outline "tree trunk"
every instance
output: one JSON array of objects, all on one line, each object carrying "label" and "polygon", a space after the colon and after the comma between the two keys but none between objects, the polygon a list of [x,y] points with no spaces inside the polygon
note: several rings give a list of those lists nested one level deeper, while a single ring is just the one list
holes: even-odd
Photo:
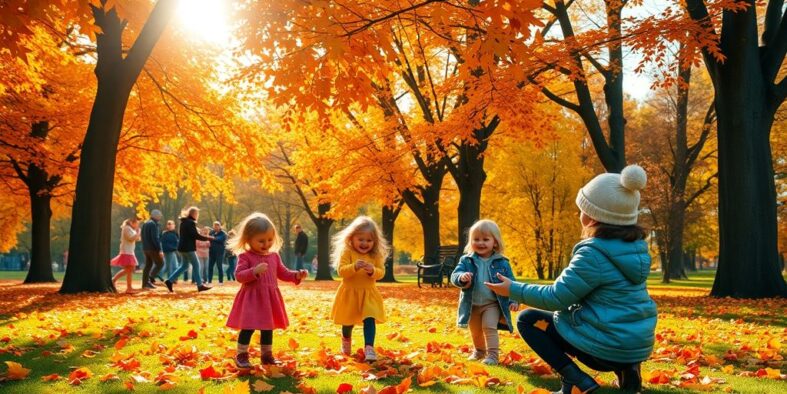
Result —
[{"label": "tree trunk", "polygon": [[458,230],[457,237],[459,248],[463,250],[467,242],[469,228],[480,219],[480,208],[482,191],[487,175],[484,168],[484,154],[488,146],[489,139],[500,123],[500,117],[495,116],[489,123],[473,131],[474,140],[464,140],[459,147],[458,162],[449,164],[450,171],[457,185],[459,193],[458,214]]},{"label": "tree trunk", "polygon": [[318,204],[318,219],[314,221],[318,232],[317,242],[318,248],[318,268],[315,280],[333,280],[331,272],[331,267],[330,244],[331,246],[330,230],[334,222],[333,220],[326,217],[327,213],[330,209],[330,203]]},{"label": "tree trunk", "polygon": [[172,16],[177,2],[173,0],[158,0],[149,18],[124,60],[123,56],[122,35],[126,22],[119,19],[115,9],[107,10],[93,6],[94,17],[102,32],[97,35],[97,60],[95,72],[98,82],[97,91],[82,149],[73,208],[69,247],[69,262],[60,293],[74,293],[86,291],[101,292],[114,292],[109,263],[110,256],[111,212],[116,155],[124,114],[130,91],[152,50]]},{"label": "tree trunk", "polygon": [[685,223],[685,204],[681,201],[673,201],[668,216],[668,232],[669,242],[666,265],[667,267],[666,271],[669,275],[669,279],[683,279],[687,278],[684,268],[683,234]]},{"label": "tree trunk", "polygon": [[756,8],[752,3],[748,10],[737,12],[725,11],[722,18],[721,50],[728,59],[715,65],[716,109],[718,129],[719,205],[720,254],[719,263],[711,295],[716,297],[757,298],[787,296],[787,287],[779,269],[777,239],[776,198],[771,150],[769,138],[775,112],[781,102],[773,104],[762,67],[758,40]]},{"label": "tree trunk", "polygon": [[[31,211],[32,215],[32,230],[31,257],[29,270],[23,283],[33,283],[56,282],[53,275],[52,264],[50,238],[50,224],[52,212],[50,207],[51,197],[48,191],[36,188],[29,189]],[[42,182],[46,183],[47,174],[33,165],[32,164],[27,176],[31,181],[39,176],[34,176],[33,166],[43,175]]]},{"label": "tree trunk", "polygon": [[382,228],[383,234],[390,247],[390,253],[386,256],[385,265],[385,275],[379,282],[396,282],[394,271],[395,254],[394,243],[394,238],[395,222],[401,210],[401,203],[400,203],[393,207],[387,206],[383,206],[382,211]]},{"label": "tree trunk", "polygon": [[430,184],[419,188],[422,201],[418,199],[415,193],[410,190],[405,190],[402,194],[403,199],[408,206],[418,219],[422,227],[424,252],[423,252],[424,264],[434,264],[439,263],[434,260],[438,253],[440,245],[440,220],[439,203],[440,193],[444,177],[446,172],[442,164],[433,164],[432,167],[425,177]]}]

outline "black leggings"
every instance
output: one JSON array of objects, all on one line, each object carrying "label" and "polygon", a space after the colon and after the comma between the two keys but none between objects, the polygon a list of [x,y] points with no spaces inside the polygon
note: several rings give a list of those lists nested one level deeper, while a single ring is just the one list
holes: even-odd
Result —
[{"label": "black leggings", "polygon": [[[519,314],[517,324],[520,334],[526,342],[538,355],[542,359],[554,369],[558,371],[573,363],[568,355],[574,356],[584,364],[595,370],[604,372],[621,370],[632,364],[614,362],[601,359],[586,353],[570,344],[556,331],[552,312],[529,308]],[[540,320],[545,320],[548,324],[546,331],[534,326]]]},{"label": "black leggings", "polygon": [[[375,320],[373,317],[369,317],[363,320],[363,324],[364,344],[368,346],[373,346],[375,338],[376,332],[376,327]],[[350,338],[352,333],[353,325],[347,326],[342,326],[342,336],[345,338]]]},{"label": "black leggings", "polygon": [[[253,334],[254,330],[244,330],[239,331],[238,339],[238,343],[242,345],[249,345],[251,338]],[[271,330],[260,330],[261,338],[261,345],[272,345],[273,331]]]}]

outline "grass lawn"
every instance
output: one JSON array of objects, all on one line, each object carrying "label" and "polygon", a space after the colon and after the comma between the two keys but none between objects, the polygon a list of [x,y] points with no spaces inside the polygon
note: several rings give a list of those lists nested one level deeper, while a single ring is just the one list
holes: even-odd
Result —
[{"label": "grass lawn", "polygon": [[[501,333],[502,365],[489,368],[467,361],[469,339],[467,331],[455,327],[457,289],[418,289],[409,276],[399,278],[403,283],[379,285],[386,302],[388,321],[378,326],[376,343],[382,360],[370,365],[357,358],[338,357],[339,329],[328,318],[336,282],[306,282],[300,286],[281,284],[291,323],[290,329],[274,333],[274,348],[285,365],[281,368],[255,369],[252,375],[238,375],[231,362],[235,347],[236,331],[223,327],[238,285],[231,284],[200,294],[191,286],[179,286],[174,295],[160,289],[135,295],[105,294],[57,295],[58,285],[21,285],[24,274],[3,272],[0,281],[0,392],[27,393],[89,392],[93,393],[156,392],[163,390],[188,393],[259,392],[304,392],[335,393],[342,382],[350,384],[355,392],[370,385],[379,390],[411,380],[410,389],[415,392],[473,392],[528,393],[537,388],[558,389],[559,382],[516,334]],[[651,293],[660,308],[656,350],[643,369],[648,380],[647,393],[677,393],[699,391],[753,393],[787,393],[782,344],[787,343],[786,300],[746,301],[706,297],[713,273],[703,272],[687,281],[661,286],[658,276],[651,278]],[[3,381],[7,362],[14,362],[31,371],[23,380]],[[603,383],[601,393],[618,392],[610,386],[615,375],[604,372],[597,377]],[[356,328],[353,347],[360,349],[361,332]],[[254,347],[253,362],[259,364],[258,348]],[[256,333],[251,343],[259,343]]]}]

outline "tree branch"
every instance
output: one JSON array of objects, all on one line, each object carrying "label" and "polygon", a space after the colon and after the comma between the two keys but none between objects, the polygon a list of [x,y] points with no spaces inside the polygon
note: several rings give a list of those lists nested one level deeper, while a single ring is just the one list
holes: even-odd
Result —
[{"label": "tree branch", "polygon": [[179,0],[158,0],[150,14],[139,35],[130,49],[128,54],[124,60],[124,65],[126,69],[130,85],[135,82],[143,67],[152,52],[155,45],[159,39],[167,25],[174,15]]}]

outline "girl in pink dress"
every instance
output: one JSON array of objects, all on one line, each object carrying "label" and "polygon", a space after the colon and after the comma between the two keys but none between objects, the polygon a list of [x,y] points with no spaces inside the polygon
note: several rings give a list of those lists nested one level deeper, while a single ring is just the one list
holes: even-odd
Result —
[{"label": "girl in pink dress", "polygon": [[133,217],[123,221],[121,225],[121,231],[119,253],[116,257],[111,260],[111,265],[122,268],[122,270],[115,274],[112,279],[113,286],[118,279],[124,275],[126,276],[126,293],[133,293],[132,282],[132,275],[137,265],[137,260],[134,253],[136,241],[141,240],[141,233],[139,230],[139,223],[138,218]]},{"label": "girl in pink dress", "polygon": [[235,298],[226,326],[240,330],[235,361],[238,368],[251,368],[248,351],[250,341],[254,330],[261,330],[261,364],[276,364],[272,351],[272,334],[274,329],[285,329],[289,324],[282,296],[278,287],[278,279],[299,284],[308,274],[307,270],[294,271],[287,269],[281,261],[278,251],[282,242],[273,223],[265,214],[253,213],[244,219],[238,227],[237,234],[229,240],[227,248],[238,255],[238,264],[235,270],[236,280],[242,285]]}]

